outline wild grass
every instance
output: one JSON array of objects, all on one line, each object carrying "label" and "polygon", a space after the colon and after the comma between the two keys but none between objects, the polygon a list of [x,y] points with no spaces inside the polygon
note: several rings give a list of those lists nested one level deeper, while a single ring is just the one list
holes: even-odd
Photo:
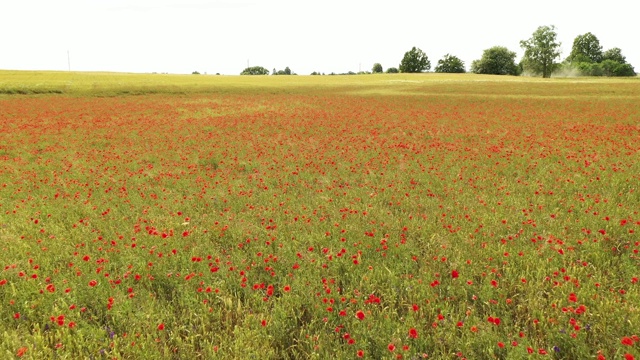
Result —
[{"label": "wild grass", "polygon": [[110,74],[0,72],[0,89],[22,88],[26,94],[3,94],[0,102],[0,346],[4,358],[231,359],[422,358],[453,359],[516,359],[546,356],[557,359],[639,358],[640,251],[640,141],[640,83],[635,79],[541,79],[429,74],[413,75],[246,77]]}]

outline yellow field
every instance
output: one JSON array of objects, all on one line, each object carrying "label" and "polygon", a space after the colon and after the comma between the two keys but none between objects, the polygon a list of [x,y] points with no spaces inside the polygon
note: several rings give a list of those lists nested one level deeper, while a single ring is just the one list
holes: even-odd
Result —
[{"label": "yellow field", "polygon": [[[342,90],[346,92],[376,95],[406,93],[429,94],[446,94],[450,96],[486,95],[493,96],[556,96],[569,93],[573,96],[637,96],[637,88],[640,84],[640,78],[567,78],[545,79],[538,78],[466,74],[390,74],[335,76],[238,76],[145,74],[94,72],[16,71],[0,71],[0,96],[8,94],[38,94],[55,93],[77,95],[117,95],[163,93],[167,94],[249,92],[268,92],[281,93],[293,90],[297,92],[308,90],[318,91],[323,89]],[[581,84],[580,89],[572,89],[577,82]],[[545,90],[553,85],[553,94]]]}]

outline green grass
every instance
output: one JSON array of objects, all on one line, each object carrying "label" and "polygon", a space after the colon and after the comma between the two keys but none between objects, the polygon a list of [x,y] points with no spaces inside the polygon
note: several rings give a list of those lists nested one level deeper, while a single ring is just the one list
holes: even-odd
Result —
[{"label": "green grass", "polygon": [[[79,96],[103,96],[159,94],[238,93],[260,93],[313,92],[325,90],[343,90],[358,94],[391,95],[408,93],[423,94],[444,94],[452,96],[465,96],[469,94],[500,96],[576,96],[637,96],[634,90],[640,80],[636,78],[591,78],[587,77],[546,79],[525,77],[495,76],[468,74],[392,74],[337,76],[228,76],[206,75],[138,74],[97,72],[12,71],[11,71],[0,70],[0,95],[29,94],[63,94]],[[571,92],[564,95],[554,94],[545,94],[546,87],[550,83]],[[580,84],[579,88],[573,84]]]},{"label": "green grass", "polygon": [[4,358],[229,359],[294,359],[363,358],[502,359],[537,358],[542,352],[552,359],[621,358],[640,355],[639,327],[640,175],[640,84],[637,79],[553,79],[429,74],[263,77],[41,72],[0,72],[0,89],[8,89],[0,97],[0,320],[0,353]]}]

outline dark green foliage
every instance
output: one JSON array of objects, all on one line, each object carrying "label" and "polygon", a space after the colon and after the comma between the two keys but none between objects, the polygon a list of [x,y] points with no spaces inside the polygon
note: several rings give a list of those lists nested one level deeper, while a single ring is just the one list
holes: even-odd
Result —
[{"label": "dark green foliage", "polygon": [[278,70],[277,72],[275,68],[274,67],[272,74],[273,75],[296,75],[294,72],[293,74],[289,67],[287,67],[283,70]]},{"label": "dark green foliage", "polygon": [[268,75],[269,71],[265,68],[260,66],[255,66],[251,67],[248,67],[244,69],[240,75]]},{"label": "dark green foliage", "polygon": [[528,71],[535,75],[542,75],[543,78],[549,78],[558,65],[555,61],[561,55],[559,50],[561,43],[557,42],[557,34],[553,25],[551,26],[541,26],[533,33],[531,38],[520,42],[521,47],[525,50],[525,53],[522,62],[524,70]]},{"label": "dark green foliage", "polygon": [[611,60],[621,64],[626,64],[626,57],[622,55],[621,49],[616,47],[608,50],[603,53],[602,61],[603,60]]},{"label": "dark green foliage", "polygon": [[379,63],[375,63],[372,68],[372,73],[381,73],[383,72],[383,68],[381,64]]},{"label": "dark green foliage", "polygon": [[585,34],[577,36],[574,40],[571,53],[567,59],[569,62],[576,63],[588,62],[589,63],[600,63],[603,59],[603,53],[602,48],[597,37],[589,32]]},{"label": "dark green foliage", "polygon": [[391,67],[386,70],[386,73],[399,73],[399,72],[398,68],[392,67]]},{"label": "dark green foliage", "polygon": [[617,62],[617,61],[607,59],[607,60],[602,61],[601,65],[603,74],[605,76],[613,76],[618,77],[631,76],[635,76],[635,70],[630,64]]},{"label": "dark green foliage", "polygon": [[481,59],[472,61],[471,72],[479,74],[506,75],[514,75],[516,76],[520,74],[520,68],[515,64],[516,53],[507,49],[506,47],[499,46],[495,46],[484,51]]},{"label": "dark green foliage", "polygon": [[596,76],[621,77],[636,76],[635,70],[632,65],[626,62],[626,58],[622,53],[620,48],[613,48],[602,53],[601,61],[593,62],[592,59],[580,54],[574,57],[574,61],[571,61],[569,66],[571,66],[577,70],[582,76]]},{"label": "dark green foliage", "polygon": [[440,73],[464,73],[466,72],[464,64],[462,60],[455,56],[448,54],[446,54],[443,58],[438,61],[438,64],[435,69],[435,72]]},{"label": "dark green foliage", "polygon": [[413,47],[411,50],[406,52],[399,66],[399,71],[405,73],[418,73],[430,70],[431,66],[430,62],[426,54],[419,48]]}]

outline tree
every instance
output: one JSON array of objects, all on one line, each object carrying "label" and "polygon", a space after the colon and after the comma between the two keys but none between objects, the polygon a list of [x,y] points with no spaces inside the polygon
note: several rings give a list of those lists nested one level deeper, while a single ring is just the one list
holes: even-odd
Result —
[{"label": "tree", "polygon": [[372,68],[372,73],[381,73],[383,72],[383,68],[381,64],[379,63],[375,63]]},{"label": "tree", "polygon": [[283,70],[277,70],[277,72],[275,68],[274,67],[272,74],[273,75],[296,75],[296,74],[292,72],[288,66]]},{"label": "tree", "polygon": [[418,48],[414,47],[411,50],[406,52],[399,66],[399,71],[405,73],[419,73],[424,71],[428,71],[431,67],[430,61],[425,53]]},{"label": "tree", "polygon": [[392,67],[391,67],[386,70],[386,73],[399,73],[399,72],[398,68]]},{"label": "tree", "polygon": [[626,64],[626,57],[622,55],[621,50],[621,49],[616,47],[608,50],[603,53],[602,60],[611,60],[621,64]]},{"label": "tree", "polygon": [[602,48],[597,37],[589,32],[582,35],[578,35],[574,40],[571,53],[567,60],[572,63],[588,62],[591,63],[600,63],[603,59],[603,55]]},{"label": "tree", "polygon": [[508,75],[520,75],[520,68],[515,64],[516,53],[507,49],[506,47],[499,46],[495,46],[484,51],[481,59],[472,61],[471,72],[479,74]]},{"label": "tree", "polygon": [[443,58],[438,61],[438,65],[435,68],[435,72],[440,73],[464,73],[466,72],[464,64],[462,60],[455,56],[448,54],[446,54]]},{"label": "tree", "polygon": [[255,66],[251,67],[248,67],[244,69],[240,75],[268,75],[269,71],[265,68],[260,66]]},{"label": "tree", "polygon": [[554,60],[560,56],[559,48],[561,43],[557,42],[557,34],[555,31],[555,26],[540,26],[532,35],[532,37],[527,40],[520,41],[520,45],[525,51],[523,59],[523,65],[524,69],[529,71],[536,75],[542,75],[543,78],[550,78],[553,71],[558,65]]}]

